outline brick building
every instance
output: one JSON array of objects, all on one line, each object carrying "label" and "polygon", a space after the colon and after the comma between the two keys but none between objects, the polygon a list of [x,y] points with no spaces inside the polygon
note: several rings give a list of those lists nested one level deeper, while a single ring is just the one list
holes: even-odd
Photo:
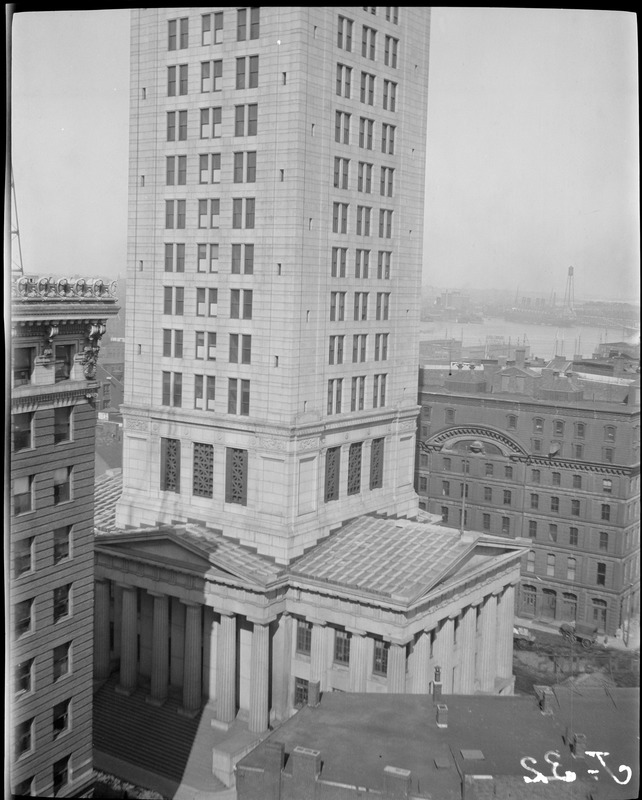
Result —
[{"label": "brick building", "polygon": [[523,537],[529,541],[530,551],[524,555],[517,613],[550,621],[574,620],[598,624],[599,631],[613,636],[618,628],[626,630],[631,617],[639,614],[639,469],[640,425],[639,378],[608,385],[581,380],[571,373],[531,369],[522,363],[502,367],[487,361],[481,369],[456,370],[439,385],[431,381],[429,370],[420,370],[420,441],[417,468],[417,487],[423,508],[442,516],[443,522],[459,528],[463,509],[465,527],[511,538]]},{"label": "brick building", "polygon": [[95,375],[99,344],[107,319],[117,311],[114,287],[95,281],[13,276],[12,280],[11,399],[11,480],[8,554],[10,559],[8,610],[11,736],[10,769],[11,792],[19,795],[76,796],[92,780],[92,685],[94,570],[93,529],[95,406],[98,386]]}]

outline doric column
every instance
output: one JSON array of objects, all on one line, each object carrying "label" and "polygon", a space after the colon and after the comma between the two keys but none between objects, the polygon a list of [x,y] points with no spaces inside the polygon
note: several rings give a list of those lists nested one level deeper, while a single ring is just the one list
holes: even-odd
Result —
[{"label": "doric column", "polygon": [[151,680],[150,696],[145,699],[152,705],[162,705],[167,697],[169,678],[169,599],[167,595],[160,593],[150,592],[153,598],[152,645]]},{"label": "doric column", "polygon": [[345,628],[352,634],[350,639],[349,678],[350,691],[355,692],[366,692],[367,664],[366,644],[367,646],[366,632],[361,630]]},{"label": "doric column", "polygon": [[268,713],[269,661],[269,624],[253,622],[252,648],[251,655],[251,675],[249,721],[249,731],[259,733],[266,731],[268,726]]},{"label": "doric column", "polygon": [[185,610],[184,660],[183,679],[183,701],[182,712],[188,714],[193,714],[199,710],[202,702],[201,677],[202,671],[202,640],[201,605],[182,600]]},{"label": "doric column", "polygon": [[453,661],[452,656],[454,641],[453,637],[454,631],[454,620],[451,618],[447,618],[440,622],[437,632],[434,648],[434,664],[441,668],[442,687],[443,694],[448,694],[452,693],[452,673]]},{"label": "doric column", "polygon": [[388,693],[405,693],[406,665],[406,648],[404,644],[391,641],[389,645],[387,671],[388,685],[387,689]]},{"label": "doric column", "polygon": [[459,650],[460,656],[459,683],[458,692],[464,694],[474,694],[475,672],[476,628],[476,606],[468,606],[462,613],[459,630]]},{"label": "doric column", "polygon": [[128,585],[121,585],[122,593],[121,639],[120,658],[120,673],[117,691],[123,694],[130,694],[136,688],[137,678],[137,592],[136,588]]},{"label": "doric column", "polygon": [[413,653],[413,693],[426,694],[429,692],[429,687],[431,676],[429,671],[430,653],[430,630],[425,630],[420,635],[415,645]]},{"label": "doric column", "polygon": [[513,660],[513,636],[512,632],[514,621],[514,599],[515,589],[513,584],[509,584],[498,597],[497,618],[497,675],[501,678],[507,678],[512,676]]},{"label": "doric column", "polygon": [[110,582],[106,580],[97,580],[95,584],[95,610],[94,633],[94,674],[97,679],[103,679],[109,677],[110,658],[109,616],[110,612]]},{"label": "doric column", "polygon": [[492,692],[494,688],[494,682],[496,670],[495,632],[497,601],[495,595],[491,594],[485,598],[480,610],[480,637],[479,641],[480,649],[478,661],[478,667],[480,688],[482,692]]},{"label": "doric column", "polygon": [[310,671],[310,681],[319,681],[321,691],[325,691],[327,682],[326,677],[326,638],[325,621],[312,621],[311,642]]},{"label": "doric column", "polygon": [[233,721],[236,715],[236,615],[221,613],[221,619],[218,633],[217,652],[217,720],[228,723]]}]

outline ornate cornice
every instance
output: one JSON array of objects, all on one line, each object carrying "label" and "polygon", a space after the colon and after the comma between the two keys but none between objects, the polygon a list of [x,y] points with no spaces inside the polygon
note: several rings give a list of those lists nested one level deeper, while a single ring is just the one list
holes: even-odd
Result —
[{"label": "ornate cornice", "polygon": [[[61,389],[60,383],[45,387],[40,387],[40,391],[33,393],[34,386],[24,387],[25,393],[20,395],[21,387],[14,390],[11,400],[12,411],[22,410],[27,411],[44,407],[48,404],[53,405],[67,405],[78,400],[93,400],[97,395],[97,384],[92,381],[82,383],[76,388],[69,388]],[[27,390],[32,390],[28,394]]]},{"label": "ornate cornice", "polygon": [[598,462],[593,462],[579,461],[554,457],[533,456],[528,454],[519,456],[510,456],[511,460],[520,463],[524,463],[530,466],[544,466],[548,468],[558,467],[562,469],[567,469],[579,472],[587,472],[619,476],[630,476],[639,473],[639,464],[632,466],[611,465]]},{"label": "ornate cornice", "polygon": [[[528,414],[549,415],[580,419],[605,421],[612,420],[618,421],[625,417],[640,417],[640,406],[631,406],[599,399],[594,401],[584,399],[579,402],[553,400],[504,394],[486,393],[463,394],[455,392],[451,393],[429,389],[420,389],[420,401],[423,407],[438,404],[502,409],[506,413],[514,412]],[[636,376],[631,376],[631,383]]]},{"label": "ornate cornice", "polygon": [[88,279],[84,278],[69,279],[64,277],[47,277],[22,276],[13,278],[11,286],[11,295],[13,300],[30,302],[35,301],[55,301],[72,299],[77,301],[116,300],[117,281],[106,282],[99,278]]}]

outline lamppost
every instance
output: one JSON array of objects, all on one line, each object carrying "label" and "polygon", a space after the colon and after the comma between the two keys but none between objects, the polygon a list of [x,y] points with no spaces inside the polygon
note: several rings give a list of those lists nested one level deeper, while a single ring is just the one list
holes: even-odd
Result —
[{"label": "lamppost", "polygon": [[[468,460],[464,459],[462,463],[463,469],[462,502],[460,524],[460,536],[463,537],[465,525],[466,502],[466,498],[468,487],[467,477],[469,464]],[[484,453],[484,448],[482,442],[477,439],[470,443],[468,450],[473,454],[476,455]]]}]

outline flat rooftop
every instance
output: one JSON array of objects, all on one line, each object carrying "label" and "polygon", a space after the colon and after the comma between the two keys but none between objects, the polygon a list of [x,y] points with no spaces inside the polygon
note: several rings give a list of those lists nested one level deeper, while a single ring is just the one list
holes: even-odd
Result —
[{"label": "flat rooftop", "polygon": [[[444,695],[440,702],[448,707],[448,726],[442,729],[436,725],[436,707],[430,695],[411,695],[326,693],[316,708],[304,707],[238,764],[257,768],[265,765],[265,742],[273,741],[285,744],[287,773],[289,755],[296,746],[321,751],[321,779],[382,790],[384,767],[390,766],[411,771],[411,794],[443,800],[460,800],[462,775],[512,776],[524,792],[513,797],[528,796],[523,777],[535,777],[520,762],[526,757],[534,760],[526,763],[550,778],[553,769],[544,756],[552,750],[559,754],[558,774],[564,776],[568,770],[576,774],[576,781],[556,783],[560,790],[563,783],[571,790],[586,784],[600,798],[615,800],[637,797],[639,784],[638,725],[639,689],[578,689],[554,687],[551,715],[542,713],[536,697]],[[586,751],[606,752],[605,763],[619,780],[627,778],[626,770],[617,771],[622,764],[631,768],[633,775],[623,786],[618,783],[596,757],[574,758],[564,737],[574,732],[586,735]],[[558,792],[550,796],[567,796]]]}]

